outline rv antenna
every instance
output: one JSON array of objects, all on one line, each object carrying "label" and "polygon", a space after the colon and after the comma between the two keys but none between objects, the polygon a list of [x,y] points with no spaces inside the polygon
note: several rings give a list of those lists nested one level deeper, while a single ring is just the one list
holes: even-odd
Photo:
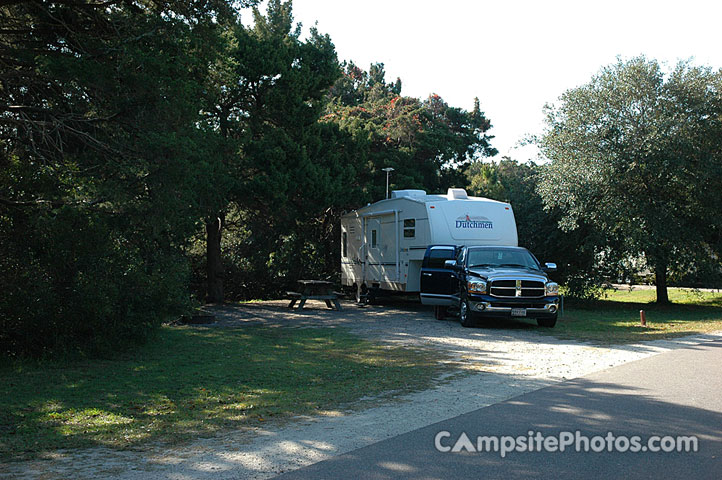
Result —
[{"label": "rv antenna", "polygon": [[388,200],[389,196],[389,175],[391,171],[394,171],[394,168],[390,167],[386,167],[386,168],[381,169],[386,172],[386,197]]}]

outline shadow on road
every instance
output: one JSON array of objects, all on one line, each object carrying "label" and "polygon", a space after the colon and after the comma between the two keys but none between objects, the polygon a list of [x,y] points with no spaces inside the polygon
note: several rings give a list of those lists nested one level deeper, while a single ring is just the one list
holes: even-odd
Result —
[{"label": "shadow on road", "polygon": [[[387,479],[420,478],[428,479],[475,478],[718,478],[722,463],[722,405],[714,405],[717,411],[655,399],[644,394],[646,390],[614,383],[598,382],[582,378],[527,394],[514,399],[420,429],[279,477],[285,479],[350,478],[361,472],[366,479]],[[441,453],[434,448],[435,437],[440,430],[450,432],[441,445],[452,446],[464,432],[476,446],[478,436],[494,436],[529,437],[530,433],[559,437],[561,432],[579,432],[582,437],[606,436],[610,431],[615,436],[640,437],[643,446],[651,436],[697,436],[699,452],[610,452],[606,450],[597,454],[581,439],[579,445],[582,451],[575,451],[576,443],[562,452],[510,452],[503,458],[496,452],[479,452]]]}]

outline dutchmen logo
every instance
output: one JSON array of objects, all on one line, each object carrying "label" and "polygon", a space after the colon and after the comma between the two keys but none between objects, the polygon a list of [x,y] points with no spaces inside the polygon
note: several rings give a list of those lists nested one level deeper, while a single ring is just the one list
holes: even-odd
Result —
[{"label": "dutchmen logo", "polygon": [[467,214],[457,218],[454,226],[458,229],[493,229],[493,222],[488,219],[489,218],[478,216],[480,217],[471,217]]}]

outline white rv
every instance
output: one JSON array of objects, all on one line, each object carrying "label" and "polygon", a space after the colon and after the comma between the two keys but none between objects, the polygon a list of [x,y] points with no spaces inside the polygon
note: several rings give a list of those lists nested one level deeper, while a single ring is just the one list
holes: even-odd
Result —
[{"label": "white rv", "polygon": [[378,289],[399,292],[420,292],[420,271],[427,246],[434,244],[477,246],[482,245],[494,245],[517,246],[518,242],[516,226],[513,211],[510,204],[480,197],[469,197],[464,189],[449,189],[447,194],[429,195],[423,190],[397,190],[392,192],[391,198],[371,204],[342,216],[341,221],[341,260],[342,286],[355,288],[359,301],[370,291]]}]

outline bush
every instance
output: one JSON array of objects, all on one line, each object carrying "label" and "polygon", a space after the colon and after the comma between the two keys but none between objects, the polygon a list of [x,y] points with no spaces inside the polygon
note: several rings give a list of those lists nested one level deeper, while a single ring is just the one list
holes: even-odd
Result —
[{"label": "bush", "polygon": [[0,281],[0,352],[11,355],[38,356],[78,352],[90,355],[97,355],[146,338],[169,314],[179,314],[188,307],[186,261],[171,249],[163,249],[145,233],[128,234],[116,218],[65,208],[55,210],[11,213],[1,217],[0,230],[1,243],[0,254],[3,275]]}]

